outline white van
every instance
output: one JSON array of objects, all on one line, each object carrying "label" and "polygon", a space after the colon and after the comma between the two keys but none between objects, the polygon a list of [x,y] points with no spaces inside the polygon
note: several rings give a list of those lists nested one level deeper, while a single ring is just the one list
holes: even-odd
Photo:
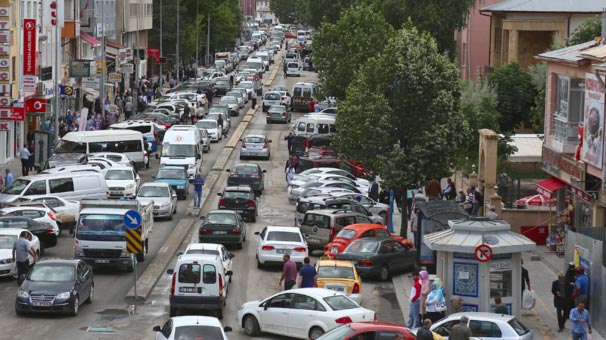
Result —
[{"label": "white van", "polygon": [[47,195],[58,196],[66,200],[97,199],[101,200],[106,198],[109,190],[102,172],[87,171],[83,172],[72,172],[66,171],[54,174],[43,174],[20,177],[16,179],[0,193],[0,202],[12,202],[20,196]]},{"label": "white van", "polygon": [[67,133],[57,144],[55,149],[56,153],[82,153],[87,154],[101,152],[114,152],[126,155],[130,160],[134,161],[138,168],[143,168],[145,164],[145,150],[143,141],[144,137],[141,132],[129,130],[102,130],[100,131],[80,131]]},{"label": "white van", "polygon": [[291,107],[293,111],[298,109],[307,112],[309,111],[309,104],[314,100],[317,93],[317,83],[313,82],[298,82],[293,86],[291,102]]},{"label": "white van", "polygon": [[180,125],[171,127],[166,133],[163,140],[161,157],[160,161],[160,165],[176,165],[180,166],[187,165],[188,167],[187,171],[189,179],[193,180],[197,172],[201,169],[202,157],[202,149],[200,133],[197,127],[192,125]]},{"label": "white van", "polygon": [[212,257],[207,255],[191,254],[180,255],[177,261],[174,269],[168,269],[167,273],[172,276],[172,281],[169,300],[170,302],[170,317],[175,316],[178,309],[209,310],[216,310],[218,319],[222,319],[223,315],[223,309],[226,303],[229,281],[226,277],[234,274],[230,271],[226,271],[223,265],[222,259],[219,255]]},{"label": "white van", "polygon": [[294,121],[292,126],[292,130],[295,136],[327,135],[330,135],[336,133],[336,127],[335,118],[333,117],[322,115],[306,115]]},{"label": "white van", "polygon": [[298,62],[288,62],[287,64],[287,68],[286,70],[287,76],[295,76],[300,77],[301,73],[300,74],[301,67],[300,67]]},{"label": "white van", "polygon": [[151,121],[137,120],[131,120],[113,124],[110,127],[111,130],[127,130],[138,131],[142,133],[145,137],[149,138],[153,138],[156,140],[161,140],[161,138],[165,132],[166,129],[162,126]]}]

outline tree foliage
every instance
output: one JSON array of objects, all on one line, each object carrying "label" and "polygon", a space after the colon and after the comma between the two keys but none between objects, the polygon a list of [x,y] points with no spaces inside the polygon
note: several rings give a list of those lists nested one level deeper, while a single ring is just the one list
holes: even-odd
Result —
[{"label": "tree foliage", "polygon": [[531,125],[536,133],[543,133],[544,129],[545,108],[547,73],[547,62],[541,62],[541,63],[530,65],[528,69],[532,83],[536,91],[536,94],[530,120]]},{"label": "tree foliage", "polygon": [[601,35],[601,23],[599,15],[591,18],[586,19],[580,26],[576,28],[567,40],[565,45],[570,46],[583,43],[588,42],[593,40]]},{"label": "tree foliage", "polygon": [[496,90],[498,102],[497,108],[501,115],[499,121],[499,125],[502,132],[511,132],[522,124],[529,126],[532,110],[537,92],[532,83],[532,79],[529,73],[520,67],[519,63],[513,62],[502,66],[489,73],[487,77],[490,86]]},{"label": "tree foliage", "polygon": [[326,23],[321,26],[318,34],[313,39],[313,61],[316,68],[321,71],[320,75],[322,82],[322,91],[324,95],[344,99],[347,87],[354,77],[356,72],[369,58],[381,54],[387,41],[394,33],[393,29],[384,19],[382,15],[371,6],[363,4],[345,11],[335,24]]},{"label": "tree foliage", "polygon": [[308,2],[313,2],[313,0],[299,0],[295,1],[289,0],[270,0],[270,8],[271,10],[281,23],[293,23],[297,20],[305,20],[309,17],[306,12],[309,6]]}]

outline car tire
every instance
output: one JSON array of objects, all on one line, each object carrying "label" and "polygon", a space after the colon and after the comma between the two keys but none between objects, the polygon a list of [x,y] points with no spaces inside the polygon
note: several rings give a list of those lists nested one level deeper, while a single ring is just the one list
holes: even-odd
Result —
[{"label": "car tire", "polygon": [[223,311],[222,309],[218,309],[216,315],[217,313],[217,319],[222,320],[223,318]]},{"label": "car tire", "polygon": [[250,219],[252,223],[255,223],[256,221],[256,211]]},{"label": "car tire", "polygon": [[173,215],[177,214],[177,206],[176,204],[172,213]]},{"label": "car tire", "polygon": [[168,219],[170,221],[174,220],[173,219],[173,214],[169,214]]},{"label": "car tire", "polygon": [[315,326],[316,327],[312,327],[309,332],[309,339],[314,340],[318,338],[324,334],[324,330],[322,328]]},{"label": "car tire", "polygon": [[271,154],[268,154],[268,156],[266,158],[267,161],[269,161],[271,156]]},{"label": "car tire", "polygon": [[131,263],[131,264],[125,267],[126,271],[126,272],[131,273],[135,270],[134,269],[135,264],[133,263]]},{"label": "car tire", "polygon": [[89,304],[93,304],[92,303],[94,299],[94,281],[91,285],[89,296],[85,302],[85,303]]},{"label": "car tire", "polygon": [[78,295],[75,295],[70,313],[71,316],[77,316],[79,311],[79,299]]},{"label": "car tire", "polygon": [[243,243],[244,241],[243,240],[237,244],[236,247],[238,249],[243,249]]},{"label": "car tire", "polygon": [[169,316],[172,317],[176,316],[177,312],[177,309],[173,307],[170,307],[169,312]]},{"label": "car tire", "polygon": [[17,316],[23,316],[25,313],[20,310],[16,307],[15,308],[15,312]]},{"label": "car tire", "polygon": [[387,266],[385,265],[381,267],[379,274],[379,279],[382,281],[386,281],[389,277],[389,270]]},{"label": "car tire", "polygon": [[257,259],[257,267],[258,269],[262,269],[264,268],[264,264],[262,263]]},{"label": "car tire", "polygon": [[270,121],[268,120],[266,120],[266,124],[270,124]]},{"label": "car tire", "polygon": [[246,315],[244,318],[243,323],[243,327],[246,334],[247,335],[252,337],[255,336],[259,335],[260,331],[259,323],[255,317],[251,315]]}]

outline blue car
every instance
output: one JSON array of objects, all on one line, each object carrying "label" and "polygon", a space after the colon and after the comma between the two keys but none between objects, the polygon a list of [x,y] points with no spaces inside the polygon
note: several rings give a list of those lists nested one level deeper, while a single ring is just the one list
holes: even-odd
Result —
[{"label": "blue car", "polygon": [[157,173],[154,178],[154,182],[165,183],[169,184],[176,192],[179,199],[186,199],[189,191],[189,181],[186,168],[179,166],[160,166]]}]

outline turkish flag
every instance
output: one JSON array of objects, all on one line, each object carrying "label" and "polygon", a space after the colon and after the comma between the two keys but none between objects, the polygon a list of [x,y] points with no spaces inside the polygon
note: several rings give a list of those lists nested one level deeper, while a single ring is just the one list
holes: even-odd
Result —
[{"label": "turkish flag", "polygon": [[35,98],[27,100],[26,99],[25,106],[25,110],[26,112],[35,113],[42,113],[46,112],[46,103],[47,105],[46,99],[42,98]]}]

